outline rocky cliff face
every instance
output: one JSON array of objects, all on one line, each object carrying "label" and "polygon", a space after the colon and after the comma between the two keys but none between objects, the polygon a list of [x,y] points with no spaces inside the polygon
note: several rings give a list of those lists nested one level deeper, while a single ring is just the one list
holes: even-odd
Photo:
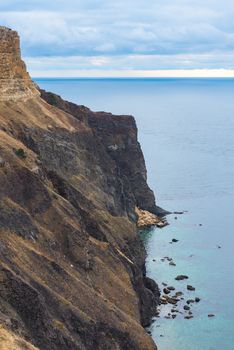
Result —
[{"label": "rocky cliff face", "polygon": [[17,32],[4,27],[0,27],[0,100],[2,101],[23,99],[27,99],[31,97],[39,94],[37,89],[35,85],[31,80],[26,70],[25,64],[21,59],[19,39]]},{"label": "rocky cliff face", "polygon": [[[142,326],[147,325],[155,312],[159,294],[156,284],[145,276],[145,251],[137,233],[135,206],[157,212],[153,194],[146,182],[146,171],[143,156],[137,140],[137,131],[134,119],[128,116],[115,116],[105,113],[94,113],[85,107],[72,104],[51,93],[41,92],[41,97],[28,76],[19,55],[18,42],[16,33],[2,28],[4,35],[4,52],[11,52],[8,76],[14,81],[19,79],[24,93],[3,89],[5,96],[0,103],[0,314],[2,344],[7,349],[8,344],[18,349],[65,350],[88,349],[124,349],[149,350],[157,348]],[[9,49],[6,43],[11,43]]]}]

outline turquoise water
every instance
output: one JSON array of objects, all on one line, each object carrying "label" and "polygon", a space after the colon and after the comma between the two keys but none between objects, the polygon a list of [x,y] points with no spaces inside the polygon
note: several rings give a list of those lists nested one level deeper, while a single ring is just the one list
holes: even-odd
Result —
[{"label": "turquoise water", "polygon": [[[150,330],[160,350],[219,350],[234,350],[234,234],[234,113],[234,80],[230,79],[111,79],[51,80],[41,79],[37,81],[41,87],[59,94],[69,100],[89,106],[93,110],[103,110],[121,114],[133,114],[137,121],[140,140],[147,164],[149,184],[156,193],[158,205],[172,211],[188,211],[182,215],[170,215],[168,219],[171,225],[161,230],[156,229],[144,235],[148,254],[147,263],[148,275],[157,280],[161,288],[163,281],[173,286],[184,293],[185,300],[197,296],[201,298],[201,302],[191,307],[194,318],[187,321],[180,313],[175,320],[163,317],[171,310],[166,306],[162,307],[161,317],[156,319]],[[189,281],[175,281],[174,278],[179,274],[189,275]],[[172,257],[177,266],[169,266],[167,261],[160,261],[165,256]],[[186,284],[190,284],[197,288],[195,292],[186,291]],[[170,244],[171,238],[177,238],[179,242]],[[214,318],[207,318],[209,313],[215,314]],[[182,300],[180,308],[185,304]]]}]

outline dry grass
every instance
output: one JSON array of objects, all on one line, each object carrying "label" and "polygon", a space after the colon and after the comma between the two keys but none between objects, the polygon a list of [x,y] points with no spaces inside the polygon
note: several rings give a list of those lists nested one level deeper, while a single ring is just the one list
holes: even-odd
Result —
[{"label": "dry grass", "polygon": [[33,345],[18,337],[12,333],[6,330],[5,328],[1,327],[0,328],[0,350],[39,350],[39,349],[33,346]]}]

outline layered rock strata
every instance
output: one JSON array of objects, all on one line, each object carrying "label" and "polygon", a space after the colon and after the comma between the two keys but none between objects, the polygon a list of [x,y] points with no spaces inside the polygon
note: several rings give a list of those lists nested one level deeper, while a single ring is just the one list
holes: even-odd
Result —
[{"label": "layered rock strata", "polygon": [[22,90],[1,88],[0,115],[0,308],[1,336],[5,343],[17,349],[66,350],[123,350],[155,350],[156,346],[143,327],[149,324],[159,301],[159,293],[156,283],[145,276],[145,251],[137,233],[135,206],[157,213],[153,194],[146,182],[146,169],[141,149],[137,139],[137,129],[133,116],[116,116],[106,113],[94,113],[87,108],[64,101],[54,94],[43,92],[41,97],[29,77],[19,55],[18,38],[15,32],[1,28],[3,41],[1,50],[9,53],[8,73],[0,76],[12,80],[15,88],[19,78]]},{"label": "layered rock strata", "polygon": [[15,101],[24,99],[24,100],[36,95],[39,95],[39,92],[35,85],[30,78],[29,74],[27,73],[25,64],[21,59],[20,46],[20,42],[18,34],[14,31],[10,29],[4,27],[0,27],[0,101],[6,101],[11,100]]}]

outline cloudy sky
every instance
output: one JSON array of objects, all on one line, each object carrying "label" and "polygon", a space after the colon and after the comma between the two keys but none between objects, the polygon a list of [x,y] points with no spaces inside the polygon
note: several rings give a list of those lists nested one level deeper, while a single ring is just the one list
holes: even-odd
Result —
[{"label": "cloudy sky", "polygon": [[153,75],[155,71],[187,70],[196,69],[221,71],[234,69],[234,0],[96,0],[0,0],[0,24],[16,29],[21,36],[22,52],[31,74],[35,76],[102,76]]}]

